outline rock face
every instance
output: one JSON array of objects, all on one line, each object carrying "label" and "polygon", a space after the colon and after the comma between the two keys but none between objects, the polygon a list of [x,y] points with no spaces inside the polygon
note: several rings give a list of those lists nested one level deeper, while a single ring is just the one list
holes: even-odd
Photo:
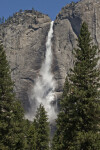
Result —
[{"label": "rock face", "polygon": [[[49,17],[38,12],[31,10],[33,11],[28,11],[17,13],[11,18],[9,18],[7,22],[1,25],[0,26],[0,39],[3,43],[11,69],[12,78],[15,83],[15,89],[17,96],[23,103],[26,113],[30,107],[29,98],[30,93],[40,69],[45,56],[45,52],[46,50],[45,46],[47,34],[49,30],[51,21]],[[56,79],[57,86],[56,90],[58,98],[59,98],[62,92],[64,82],[65,78],[71,67],[73,67],[74,58],[72,52],[73,48],[77,46],[76,39],[79,34],[81,25],[83,21],[87,22],[93,39],[93,43],[97,44],[100,48],[100,0],[82,0],[77,3],[73,3],[69,4],[63,8],[59,14],[58,14],[54,23],[54,33],[53,42],[52,46],[54,59],[53,60],[52,70],[54,74],[54,78]]]},{"label": "rock face", "polygon": [[93,43],[98,45],[100,49],[100,1],[98,0],[81,0],[81,1],[76,3],[72,2],[72,3],[64,7],[59,14],[58,14],[54,23],[54,39],[53,46],[54,60],[54,64],[55,64],[53,69],[55,77],[57,81],[57,89],[56,89],[58,97],[61,95],[65,78],[71,67],[73,67],[73,62],[74,58],[72,52],[73,48],[77,46],[76,39],[79,34],[81,25],[83,21],[87,22],[88,24],[89,30],[91,34],[93,41]]},{"label": "rock face", "polygon": [[12,78],[15,83],[15,91],[17,96],[22,102],[26,112],[27,112],[30,106],[29,99],[30,92],[32,88],[33,85],[34,87],[34,82],[40,69],[45,56],[45,52],[46,48],[45,47],[45,43],[49,28],[50,28],[50,23],[51,21],[49,17],[38,12],[34,11],[26,11],[24,12],[17,13],[11,18],[9,18],[9,19],[6,23],[1,25],[0,28],[1,40],[3,43],[5,51],[6,49],[7,58],[9,62],[11,68],[11,72]]}]

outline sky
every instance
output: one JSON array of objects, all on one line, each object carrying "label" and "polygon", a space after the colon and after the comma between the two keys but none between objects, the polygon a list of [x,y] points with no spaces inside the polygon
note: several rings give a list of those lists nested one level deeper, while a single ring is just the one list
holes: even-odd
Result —
[{"label": "sky", "polygon": [[13,13],[17,12],[21,9],[24,10],[28,10],[32,9],[32,7],[36,10],[45,14],[48,14],[52,21],[53,20],[54,20],[57,14],[58,14],[62,7],[63,7],[67,4],[73,1],[74,2],[80,1],[78,0],[0,0],[0,17],[4,16],[5,18],[9,18],[8,17],[13,15]]}]

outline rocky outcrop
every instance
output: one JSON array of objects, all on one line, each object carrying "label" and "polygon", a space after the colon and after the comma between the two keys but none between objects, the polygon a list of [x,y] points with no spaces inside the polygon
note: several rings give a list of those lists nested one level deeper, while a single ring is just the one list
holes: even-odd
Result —
[{"label": "rocky outcrop", "polygon": [[[34,83],[37,77],[43,61],[45,56],[45,52],[46,50],[45,46],[47,34],[50,27],[50,23],[51,21],[49,17],[40,13],[36,11],[32,10],[33,11],[27,11],[15,13],[13,17],[8,19],[4,24],[0,25],[0,39],[3,43],[7,56],[10,65],[12,78],[15,83],[15,91],[18,97],[23,103],[26,113],[30,107],[29,98],[32,87],[34,87]],[[93,43],[97,44],[100,48],[100,0],[82,0],[77,3],[72,2],[72,3],[65,6],[57,16],[54,22],[54,36],[52,42],[53,42],[52,46],[53,50],[53,61],[52,70],[54,74],[54,79],[55,77],[57,85],[56,92],[58,97],[56,98],[58,99],[62,93],[64,81],[66,76],[69,71],[73,66],[74,58],[72,52],[74,47],[78,46],[77,45],[76,39],[79,34],[81,25],[83,21],[87,22],[93,39]]]},{"label": "rocky outcrop", "polygon": [[62,9],[60,13],[58,14],[54,23],[54,39],[53,46],[54,60],[54,64],[55,64],[53,69],[55,77],[57,81],[57,89],[56,89],[58,97],[62,94],[63,85],[67,74],[73,66],[73,64],[74,58],[72,53],[73,49],[73,48],[77,46],[76,39],[79,34],[81,25],[83,21],[87,22],[88,24],[89,30],[91,34],[93,41],[93,43],[98,45],[100,49],[100,1],[96,0],[82,0],[76,3],[72,2],[73,3],[69,4],[63,8]]},{"label": "rocky outcrop", "polygon": [[0,25],[0,39],[3,43],[5,51],[6,49],[7,58],[9,62],[11,70],[11,74],[12,78],[15,83],[15,91],[17,96],[22,102],[26,112],[27,112],[30,106],[29,99],[29,93],[34,85],[34,82],[37,76],[40,69],[45,56],[45,52],[46,48],[45,47],[45,43],[49,28],[50,28],[50,23],[51,21],[49,17],[38,12],[34,11],[25,11],[23,12],[15,13],[13,17],[8,19],[5,24]]}]

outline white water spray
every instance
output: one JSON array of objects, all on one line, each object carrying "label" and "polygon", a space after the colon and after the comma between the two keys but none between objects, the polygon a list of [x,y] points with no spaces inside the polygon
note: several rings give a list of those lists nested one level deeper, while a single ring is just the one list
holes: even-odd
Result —
[{"label": "white water spray", "polygon": [[30,102],[31,108],[30,117],[28,114],[27,118],[31,120],[33,119],[34,111],[35,110],[36,112],[37,106],[38,108],[40,104],[43,104],[45,108],[46,112],[47,110],[48,116],[50,121],[54,120],[56,118],[56,114],[55,107],[53,104],[53,103],[55,99],[55,92],[54,94],[55,89],[55,85],[56,85],[54,80],[53,78],[53,74],[51,73],[52,57],[52,40],[51,42],[53,35],[53,22],[52,20],[50,27],[50,31],[49,29],[46,45],[46,54],[44,63],[43,63],[41,68],[40,71],[39,77],[37,78],[36,83],[33,89],[31,98]]}]

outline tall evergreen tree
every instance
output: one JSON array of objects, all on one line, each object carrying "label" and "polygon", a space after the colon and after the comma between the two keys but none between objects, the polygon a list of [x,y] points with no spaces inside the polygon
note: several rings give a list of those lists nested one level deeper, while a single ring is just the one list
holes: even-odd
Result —
[{"label": "tall evergreen tree", "polygon": [[35,127],[34,122],[32,123],[28,126],[27,139],[27,145],[26,149],[29,150],[37,150],[36,147],[37,133],[37,131]]},{"label": "tall evergreen tree", "polygon": [[35,127],[36,129],[37,135],[36,146],[36,150],[49,150],[49,124],[47,115],[43,105],[40,104],[39,108],[37,110],[36,116],[34,122]]},{"label": "tall evergreen tree", "polygon": [[23,123],[22,125],[23,119],[23,112],[21,106],[19,102],[15,100],[15,96],[13,90],[13,83],[12,83],[10,74],[9,67],[8,63],[6,59],[6,55],[2,45],[0,45],[0,149],[3,150],[18,150],[18,149],[22,150],[23,148],[23,140],[24,134],[22,133],[22,129]]},{"label": "tall evergreen tree", "polygon": [[25,135],[24,144],[24,150],[28,150],[29,148],[30,140],[29,137],[30,139],[29,132],[31,124],[31,122],[27,119],[25,119],[24,122],[24,137]]},{"label": "tall evergreen tree", "polygon": [[98,56],[98,52],[99,52],[97,47],[92,45],[90,35],[87,24],[84,22],[82,25],[78,39],[78,48],[74,50],[75,57],[76,59],[75,63],[74,68],[71,73],[66,80],[65,84],[64,89],[63,97],[61,101],[61,108],[57,121],[57,130],[54,137],[53,142],[53,150],[99,150],[100,148],[100,83],[100,72],[97,67],[97,63],[99,58]]}]

